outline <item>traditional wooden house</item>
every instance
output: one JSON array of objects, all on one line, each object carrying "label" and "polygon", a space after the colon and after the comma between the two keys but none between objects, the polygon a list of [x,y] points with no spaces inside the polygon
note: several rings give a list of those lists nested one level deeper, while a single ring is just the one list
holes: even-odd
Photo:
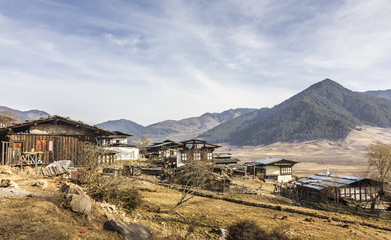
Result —
[{"label": "traditional wooden house", "polygon": [[231,153],[213,153],[213,157],[216,164],[217,165],[236,165],[240,160],[236,158],[233,158]]},{"label": "traditional wooden house", "polygon": [[296,189],[297,195],[301,198],[307,198],[325,200],[332,198],[336,200],[341,199],[351,199],[357,201],[368,201],[373,200],[377,193],[380,185],[377,181],[370,179],[358,177],[337,175],[332,174],[328,172],[326,173],[319,173],[306,178],[302,178],[292,183]]},{"label": "traditional wooden house", "polygon": [[207,143],[207,141],[196,139],[190,139],[192,140],[182,141],[180,144],[169,147],[176,150],[176,163],[175,163],[177,167],[183,166],[183,165],[192,161],[196,161],[213,162],[214,160],[213,153],[215,149],[222,146]]},{"label": "traditional wooden house", "polygon": [[[0,128],[0,134],[1,148],[0,148],[2,164],[16,164],[17,161],[21,163],[28,163],[32,161],[39,163],[48,164],[54,161],[61,160],[71,160],[77,165],[80,161],[85,145],[88,143],[98,145],[101,139],[118,134],[110,131],[101,129],[95,126],[88,125],[80,121],[75,121],[68,118],[57,116],[50,116],[52,117],[43,118],[36,120],[23,122]],[[108,152],[104,157],[112,158],[113,152]]]},{"label": "traditional wooden house", "polygon": [[266,158],[264,159],[254,160],[253,162],[245,163],[244,166],[246,166],[246,172],[250,175],[258,176],[259,177],[266,182],[273,183],[279,182],[280,183],[284,182],[288,182],[292,180],[292,166],[299,162],[290,160],[278,158]]},{"label": "traditional wooden house", "polygon": [[176,146],[180,144],[171,140],[164,140],[166,141],[152,143],[152,144],[145,147],[147,151],[147,155],[148,159],[153,160],[159,160],[163,162],[169,158],[176,158],[176,149],[171,147]]}]

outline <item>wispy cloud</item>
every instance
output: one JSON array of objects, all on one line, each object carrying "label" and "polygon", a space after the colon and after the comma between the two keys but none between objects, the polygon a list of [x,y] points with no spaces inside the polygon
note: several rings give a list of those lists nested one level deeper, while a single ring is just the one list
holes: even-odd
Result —
[{"label": "wispy cloud", "polygon": [[389,88],[391,52],[391,31],[389,26],[391,5],[388,1],[277,1],[273,0],[253,1],[228,0],[224,1],[191,1],[171,0],[150,2],[113,0],[109,1],[77,2],[34,0],[16,0],[0,3],[0,73],[2,93],[2,105],[18,108],[41,108],[55,114],[66,115],[92,123],[117,118],[126,118],[146,124],[170,118],[177,119],[193,116],[206,112],[221,111],[233,107],[257,107],[272,106],[317,81],[329,77],[355,90],[366,90],[370,81],[374,88]]}]

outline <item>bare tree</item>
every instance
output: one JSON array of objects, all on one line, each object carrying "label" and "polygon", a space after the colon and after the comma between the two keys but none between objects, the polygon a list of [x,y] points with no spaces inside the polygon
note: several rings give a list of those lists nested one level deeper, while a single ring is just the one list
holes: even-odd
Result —
[{"label": "bare tree", "polygon": [[369,145],[367,148],[369,157],[369,166],[374,167],[377,173],[378,179],[380,181],[381,185],[380,193],[383,193],[384,189],[384,184],[388,179],[390,177],[391,169],[391,145],[383,144],[385,143],[377,142],[379,143]]},{"label": "bare tree", "polygon": [[145,156],[147,153],[147,151],[145,147],[151,144],[151,142],[147,136],[143,135],[140,138],[140,142],[138,143],[138,147],[141,154],[145,157]]},{"label": "bare tree", "polygon": [[170,211],[170,213],[174,212],[178,208],[184,203],[188,201],[193,198],[195,193],[203,187],[213,182],[213,174],[212,174],[214,166],[211,162],[197,161],[191,161],[191,162],[182,167],[182,169],[178,172],[177,177],[177,181],[182,187],[181,192],[182,190],[181,198],[177,203]]}]

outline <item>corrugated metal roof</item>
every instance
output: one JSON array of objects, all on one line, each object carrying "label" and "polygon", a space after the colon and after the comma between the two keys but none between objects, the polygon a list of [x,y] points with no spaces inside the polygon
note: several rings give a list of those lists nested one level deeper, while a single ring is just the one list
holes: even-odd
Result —
[{"label": "corrugated metal roof", "polygon": [[366,178],[355,177],[351,176],[335,175],[328,173],[320,173],[304,178],[300,179],[297,181],[293,182],[293,184],[310,188],[321,190],[328,187],[341,187],[345,185],[349,185],[363,180]]},{"label": "corrugated metal roof", "polygon": [[255,160],[252,162],[244,163],[245,166],[252,166],[263,165],[267,165],[275,163],[281,161],[287,161],[295,164],[296,163],[298,162],[290,160],[279,158],[264,158],[266,159],[261,159]]}]

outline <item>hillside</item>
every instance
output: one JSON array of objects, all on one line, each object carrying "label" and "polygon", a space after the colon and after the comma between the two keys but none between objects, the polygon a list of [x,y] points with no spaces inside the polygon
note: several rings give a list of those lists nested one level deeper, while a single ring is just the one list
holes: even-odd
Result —
[{"label": "hillside", "polygon": [[38,119],[42,117],[46,117],[50,116],[50,114],[44,111],[39,110],[35,110],[23,111],[18,110],[3,106],[0,106],[0,112],[5,111],[9,111],[13,113],[21,123],[27,120],[33,120]]},{"label": "hillside", "polygon": [[[368,125],[380,127],[391,127],[391,101],[386,99],[379,98],[360,93],[354,92],[329,79],[326,79],[311,86],[298,94],[269,110],[259,110],[255,113],[241,116],[233,121],[226,122],[225,124],[210,130],[199,136],[213,142],[223,142],[239,146],[248,145],[258,145],[269,144],[277,142],[305,141],[319,139],[326,139],[335,140],[345,138],[356,125]],[[230,131],[224,130],[229,126]]]},{"label": "hillside", "polygon": [[375,91],[377,90],[368,91],[364,92],[365,94],[377,97],[384,98],[391,100],[391,89],[387,89],[389,90],[379,90]]},{"label": "hillside", "polygon": [[233,119],[239,116],[255,111],[255,109],[245,108],[240,108],[236,109],[232,109],[219,113],[206,113],[198,117],[193,117],[180,120],[168,120],[160,122],[144,127],[129,120],[114,120],[98,124],[97,126],[105,129],[121,131],[130,133],[137,137],[144,135],[148,136],[152,140],[166,139],[181,140],[194,137],[208,130],[213,128],[222,123]]},{"label": "hillside", "polygon": [[114,131],[119,131],[127,133],[133,133],[138,132],[144,128],[145,127],[141,125],[129,120],[123,119],[119,119],[121,120],[110,120],[96,125],[99,127],[104,129],[108,129]]}]

